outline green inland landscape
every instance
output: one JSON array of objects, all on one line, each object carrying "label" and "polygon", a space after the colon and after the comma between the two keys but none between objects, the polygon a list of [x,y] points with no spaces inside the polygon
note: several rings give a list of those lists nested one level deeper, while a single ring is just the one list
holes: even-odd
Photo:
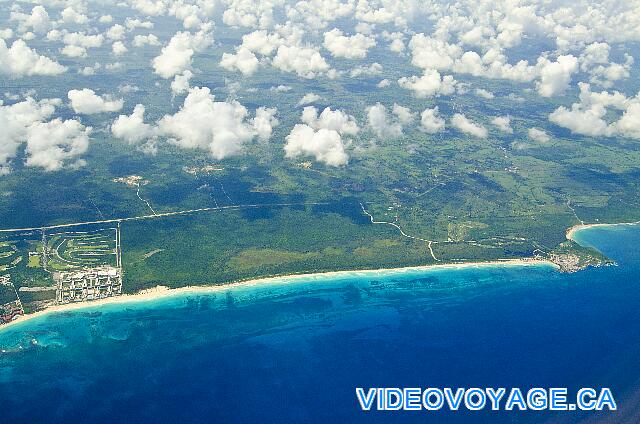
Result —
[{"label": "green inland landscape", "polygon": [[[0,53],[2,96],[0,105],[0,301],[5,321],[52,305],[166,286],[216,285],[263,277],[331,271],[388,268],[517,259],[552,261],[564,272],[609,263],[603,254],[566,239],[568,228],[584,224],[640,221],[640,131],[636,126],[638,67],[631,67],[638,43],[602,43],[610,34],[601,28],[593,40],[560,41],[562,25],[508,23],[519,10],[477,19],[486,30],[477,41],[473,24],[448,27],[449,6],[436,2],[401,18],[367,14],[365,4],[307,22],[303,3],[270,5],[263,20],[233,21],[232,9],[195,10],[198,19],[178,19],[175,10],[153,13],[139,6],[93,4],[75,21],[53,5],[47,22],[36,25],[42,6],[0,4]],[[107,281],[94,295],[69,283],[95,278]],[[470,69],[464,60],[482,55],[483,66]],[[605,62],[620,71],[612,76],[603,72]],[[586,128],[590,115],[600,128]],[[525,32],[527,45],[515,50]],[[249,57],[249,66],[240,65],[242,54]],[[474,15],[473,4],[461,8]],[[35,58],[43,67],[27,66]],[[335,44],[352,43],[346,51]],[[274,23],[287,15],[287,24]]]},{"label": "green inland landscape", "polygon": [[[277,143],[248,145],[246,157],[218,162],[196,152],[159,152],[152,163],[136,150],[115,158],[109,155],[113,139],[96,143],[91,160],[96,166],[66,173],[46,174],[24,169],[0,180],[3,228],[17,230],[3,232],[0,256],[2,273],[9,273],[27,312],[37,310],[55,300],[54,272],[116,262],[116,233],[119,227],[124,293],[132,293],[159,285],[171,287],[217,284],[268,276],[342,270],[367,269],[522,258],[550,259],[572,270],[607,262],[598,252],[566,240],[567,228],[584,223],[637,221],[640,217],[637,146],[606,140],[579,142],[558,136],[548,146],[510,149],[511,138],[489,137],[481,147],[458,135],[431,137],[417,131],[400,141],[376,146],[351,162],[348,170],[280,158]],[[13,290],[3,293],[2,304],[14,299]],[[99,222],[67,226],[73,222]]]}]

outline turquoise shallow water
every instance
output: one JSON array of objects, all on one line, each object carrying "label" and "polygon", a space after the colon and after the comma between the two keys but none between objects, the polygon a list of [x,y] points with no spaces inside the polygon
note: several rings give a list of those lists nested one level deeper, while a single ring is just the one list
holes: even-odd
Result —
[{"label": "turquoise shallow water", "polygon": [[[272,422],[599,422],[638,422],[640,415],[640,290],[640,227],[623,226],[588,229],[576,235],[580,242],[595,245],[617,261],[618,265],[565,275],[546,265],[446,269],[317,279],[286,285],[237,289],[213,295],[184,294],[144,303],[113,305],[44,316],[0,332],[0,388],[1,422],[125,422],[129,423]],[[620,408],[619,412],[509,413],[490,412],[360,412],[354,391],[355,386],[416,387],[582,387],[611,387]]]}]

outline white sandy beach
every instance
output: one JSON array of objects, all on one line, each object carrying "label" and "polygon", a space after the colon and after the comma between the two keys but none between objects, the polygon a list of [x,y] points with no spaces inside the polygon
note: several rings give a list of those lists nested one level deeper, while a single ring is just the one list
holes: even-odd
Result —
[{"label": "white sandy beach", "polygon": [[323,279],[327,279],[352,276],[373,275],[385,275],[415,271],[423,271],[441,269],[458,269],[478,267],[503,266],[527,266],[544,264],[558,267],[550,261],[528,258],[522,259],[510,259],[480,262],[441,264],[396,268],[386,268],[366,270],[352,270],[278,276],[242,281],[210,286],[189,286],[173,289],[160,285],[150,289],[146,289],[134,294],[129,294],[92,301],[66,304],[53,306],[37,312],[21,316],[9,323],[0,326],[0,332],[35,318],[51,314],[98,307],[104,305],[146,302],[166,297],[189,293],[198,294],[224,292],[234,289],[260,286],[292,284],[296,282]]},{"label": "white sandy beach", "polygon": [[574,237],[576,232],[586,229],[591,228],[599,227],[622,226],[629,226],[640,225],[640,220],[635,222],[619,223],[615,224],[609,223],[603,223],[581,224],[575,225],[569,228],[566,233],[566,238],[570,240],[575,241]]}]

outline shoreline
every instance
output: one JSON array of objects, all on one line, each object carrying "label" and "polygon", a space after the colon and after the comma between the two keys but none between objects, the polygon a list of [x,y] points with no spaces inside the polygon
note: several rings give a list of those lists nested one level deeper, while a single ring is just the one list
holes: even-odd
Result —
[{"label": "shoreline", "polygon": [[586,229],[599,227],[622,226],[631,226],[640,225],[640,221],[633,222],[611,223],[600,223],[582,224],[578,224],[571,227],[566,231],[566,238],[571,241],[578,242],[574,239],[575,233]]},{"label": "shoreline", "polygon": [[423,271],[500,266],[524,266],[547,265],[557,268],[557,265],[550,261],[532,258],[519,258],[478,262],[434,264],[417,266],[356,270],[348,270],[286,275],[259,278],[216,285],[188,286],[173,289],[166,286],[160,285],[131,294],[127,294],[91,301],[57,305],[29,314],[23,315],[11,322],[0,325],[0,332],[37,318],[52,314],[93,308],[107,305],[150,302],[156,300],[188,293],[199,294],[217,293],[240,288],[265,287],[272,285],[285,285],[307,280],[329,279],[339,277],[346,277],[359,274],[380,275],[385,275],[415,271]]}]

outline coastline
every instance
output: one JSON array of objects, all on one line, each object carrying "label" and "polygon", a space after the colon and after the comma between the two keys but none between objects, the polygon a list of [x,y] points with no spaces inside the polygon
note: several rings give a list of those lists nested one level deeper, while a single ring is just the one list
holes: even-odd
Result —
[{"label": "coastline", "polygon": [[455,269],[500,266],[524,266],[547,265],[557,268],[558,266],[551,261],[531,258],[522,258],[520,259],[509,259],[479,262],[434,264],[417,266],[360,270],[349,270],[287,275],[260,278],[217,285],[197,286],[188,286],[172,289],[166,286],[159,285],[133,294],[128,294],[91,301],[56,305],[30,314],[22,315],[13,321],[0,326],[0,332],[31,320],[51,314],[87,309],[107,305],[148,302],[160,299],[189,293],[196,294],[203,294],[218,293],[239,288],[262,287],[270,285],[280,285],[291,284],[306,280],[335,278],[366,274],[371,275],[380,275],[420,271]]},{"label": "coastline", "polygon": [[622,226],[631,226],[640,225],[640,221],[633,222],[613,223],[600,223],[582,224],[578,224],[571,227],[566,231],[566,239],[576,242],[574,238],[576,232],[591,228],[601,227]]}]

